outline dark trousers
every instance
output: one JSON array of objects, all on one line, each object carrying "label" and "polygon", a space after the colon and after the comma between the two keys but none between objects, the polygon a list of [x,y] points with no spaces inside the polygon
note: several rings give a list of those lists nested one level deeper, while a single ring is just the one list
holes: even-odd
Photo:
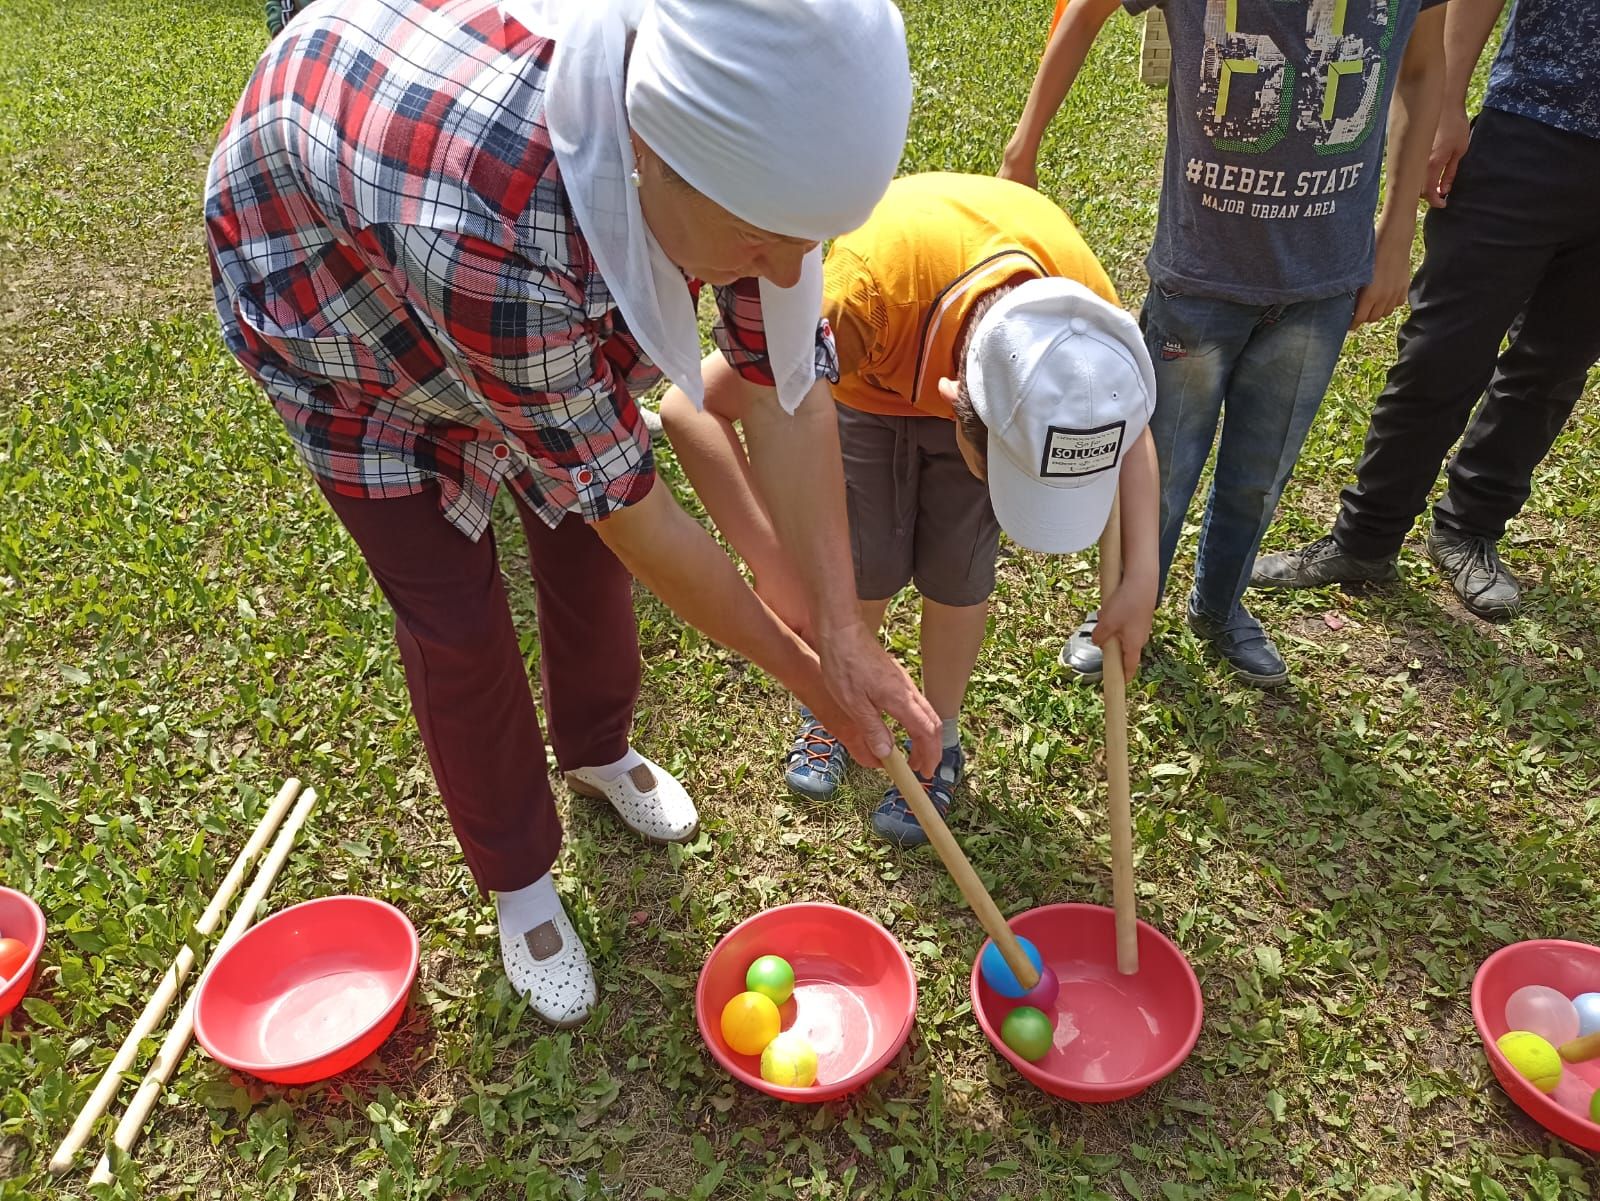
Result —
[{"label": "dark trousers", "polygon": [[[551,869],[563,834],[548,779],[544,744],[490,529],[474,544],[440,514],[436,486],[409,498],[365,499],[338,495],[324,484],[323,493],[355,541],[395,613],[396,636],[413,708],[436,781],[470,870],[483,891],[509,891],[529,885]],[[562,770],[612,763],[626,754],[641,672],[630,575],[599,537],[576,515],[553,530],[518,504],[536,590],[544,706],[556,759]]]},{"label": "dark trousers", "polygon": [[1433,509],[1434,522],[1443,529],[1497,540],[1528,498],[1533,471],[1549,451],[1583,389],[1588,370],[1600,357],[1600,141],[1487,108],[1478,117],[1446,208],[1429,211],[1424,224],[1425,256],[1410,288],[1410,313],[1398,336],[1398,356],[1374,409],[1355,485],[1345,488],[1334,534],[1342,549],[1361,558],[1383,558],[1397,553],[1426,500],[1446,452],[1467,431],[1447,470],[1447,489]]}]

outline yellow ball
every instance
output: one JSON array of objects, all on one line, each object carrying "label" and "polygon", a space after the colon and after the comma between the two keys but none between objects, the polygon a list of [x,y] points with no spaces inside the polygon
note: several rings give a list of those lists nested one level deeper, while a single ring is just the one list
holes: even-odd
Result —
[{"label": "yellow ball", "polygon": [[747,1055],[759,1055],[779,1033],[781,1022],[777,1005],[768,997],[753,991],[746,991],[735,996],[726,1004],[721,1014],[720,1025],[723,1038],[736,1053]]},{"label": "yellow ball", "polygon": [[1543,1038],[1528,1031],[1513,1031],[1503,1035],[1496,1043],[1516,1071],[1542,1092],[1548,1094],[1554,1092],[1562,1077],[1562,1063],[1556,1048]]},{"label": "yellow ball", "polygon": [[761,1077],[768,1082],[777,1085],[799,1088],[809,1087],[815,1082],[817,1074],[817,1058],[815,1050],[804,1036],[792,1030],[780,1034],[767,1045],[761,1055]]}]

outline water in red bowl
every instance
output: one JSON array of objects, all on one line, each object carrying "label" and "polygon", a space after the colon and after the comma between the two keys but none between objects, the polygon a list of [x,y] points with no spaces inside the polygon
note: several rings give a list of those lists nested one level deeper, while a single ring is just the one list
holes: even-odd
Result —
[{"label": "water in red bowl", "polygon": [[9,973],[0,984],[0,1017],[6,1015],[19,1004],[29,988],[41,954],[45,936],[45,924],[42,912],[34,901],[25,894],[0,885],[0,936],[16,940],[26,946],[26,953],[19,967]]},{"label": "water in red bowl", "polygon": [[[797,903],[766,910],[742,922],[715,945],[701,972],[696,991],[696,1018],[702,1035],[716,1060],[739,1081],[787,1101],[816,1102],[837,1098],[869,1082],[901,1051],[914,1024],[917,989],[910,961],[894,937],[874,920],[846,907],[823,903]],[[794,996],[780,1008],[782,1030],[799,1030],[818,1054],[816,1083],[803,1089],[776,1085],[761,1078],[759,1056],[741,1055],[725,1044],[719,1018],[726,1003],[745,988],[745,975],[751,963],[765,954],[782,956],[795,971]]]},{"label": "water in red bowl", "polygon": [[1513,992],[1527,985],[1545,985],[1571,997],[1600,990],[1600,947],[1567,940],[1532,940],[1505,946],[1483,962],[1475,976],[1470,994],[1473,1018],[1493,1072],[1509,1096],[1543,1127],[1578,1147],[1600,1152],[1600,1127],[1579,1110],[1600,1086],[1600,1060],[1563,1065],[1563,1078],[1554,1095],[1543,1094],[1513,1068],[1495,1043],[1509,1030],[1505,1020],[1505,1004]]},{"label": "water in red bowl", "polygon": [[1197,978],[1181,951],[1164,935],[1142,921],[1138,923],[1139,972],[1125,977],[1117,969],[1114,912],[1106,907],[1083,904],[1058,904],[1025,911],[1008,920],[1013,933],[1032,941],[1061,984],[1055,1007],[1053,1045],[1043,1058],[1029,1062],[1003,1043],[999,1032],[1007,1014],[1019,1003],[992,990],[980,974],[983,946],[973,961],[970,984],[974,1012],[989,1041],[1025,1078],[1052,1095],[1080,1102],[1112,1102],[1137,1094],[1178,1068],[1196,1044],[1203,1019],[1203,1001]]},{"label": "water in red bowl", "polygon": [[297,904],[258,923],[209,966],[199,986],[195,1023],[196,1040],[220,1063],[273,1083],[301,1084],[324,1079],[352,1067],[372,1053],[397,1026],[420,961],[416,930],[401,912],[383,901],[357,896],[337,896]]}]

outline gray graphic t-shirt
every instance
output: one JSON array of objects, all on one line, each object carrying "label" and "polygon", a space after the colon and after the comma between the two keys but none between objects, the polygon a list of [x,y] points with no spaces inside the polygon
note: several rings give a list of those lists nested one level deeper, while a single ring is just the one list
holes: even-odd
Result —
[{"label": "gray graphic t-shirt", "polygon": [[1122,0],[1135,15],[1159,3],[1166,18],[1172,51],[1166,156],[1157,231],[1146,265],[1153,282],[1165,289],[1253,304],[1273,304],[1323,298],[1355,290],[1370,281],[1386,118],[1398,68],[1419,11],[1443,0]]},{"label": "gray graphic t-shirt", "polygon": [[1600,139],[1600,0],[1516,0],[1491,72],[1485,106],[1537,120],[1564,131]]}]

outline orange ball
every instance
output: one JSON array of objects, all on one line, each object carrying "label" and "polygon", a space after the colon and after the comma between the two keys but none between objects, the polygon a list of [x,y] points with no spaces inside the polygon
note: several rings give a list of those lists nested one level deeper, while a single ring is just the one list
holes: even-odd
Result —
[{"label": "orange ball", "polygon": [[720,1026],[724,1041],[737,1053],[747,1055],[759,1055],[780,1031],[781,1021],[778,1007],[768,996],[752,991],[747,991],[734,996],[723,1008],[720,1019]]},{"label": "orange ball", "polygon": [[19,940],[8,937],[0,937],[0,982],[9,981],[22,969],[30,953],[27,945]]}]

